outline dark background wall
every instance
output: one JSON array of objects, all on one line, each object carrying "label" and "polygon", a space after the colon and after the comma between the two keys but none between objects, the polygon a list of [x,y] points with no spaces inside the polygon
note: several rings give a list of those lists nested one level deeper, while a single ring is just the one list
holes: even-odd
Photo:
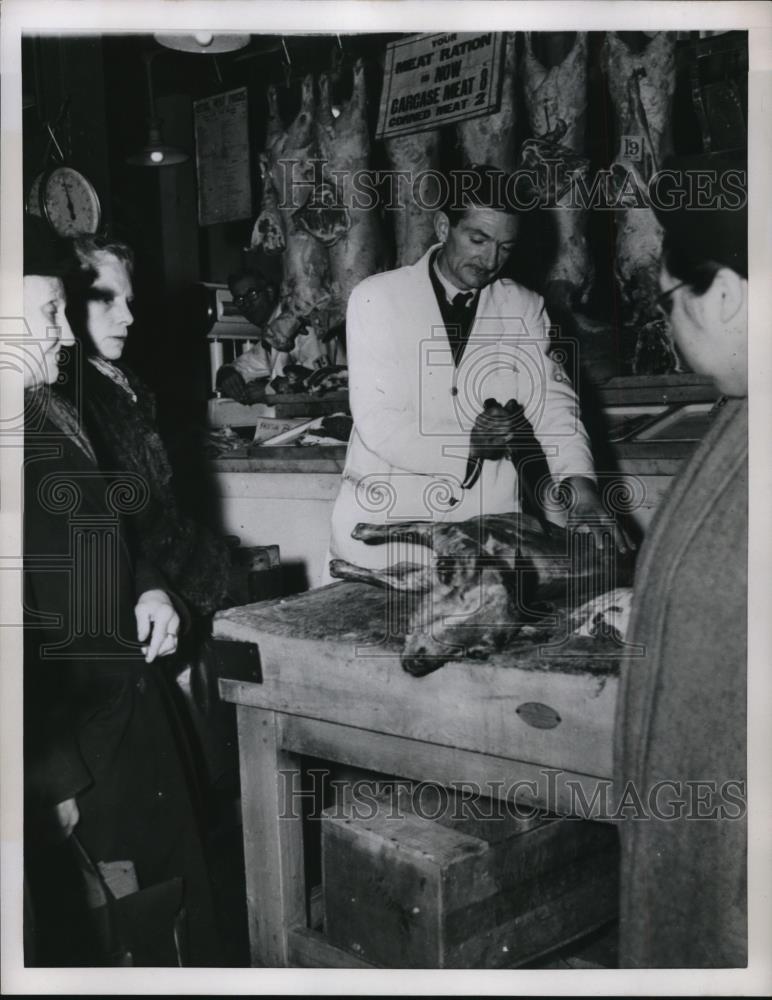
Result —
[{"label": "dark background wall", "polygon": [[[278,84],[282,116],[288,123],[300,107],[300,81],[306,72],[334,71],[334,98],[345,99],[351,81],[347,69],[359,54],[366,58],[373,132],[377,113],[384,45],[396,35],[290,36],[285,41],[291,61],[289,67],[280,37],[254,34],[247,49],[217,57],[180,53],[161,48],[149,35],[27,38],[23,40],[24,169],[27,186],[41,169],[48,138],[43,122],[54,120],[65,97],[70,97],[69,112],[56,134],[70,163],[86,172],[99,190],[106,223],[113,235],[128,242],[136,252],[135,323],[126,358],[158,393],[162,421],[172,427],[202,419],[208,389],[204,297],[200,280],[223,282],[241,263],[241,248],[248,244],[260,197],[257,155],[264,145],[267,85]],[[197,219],[193,101],[245,85],[248,89],[253,187],[252,217],[219,225],[199,227]],[[600,56],[603,32],[590,34],[587,152],[595,169],[609,165],[617,142]],[[185,149],[191,158],[180,166],[158,169],[129,166],[125,158],[144,144],[148,103],[143,54],[155,50],[152,69],[155,94],[166,140]],[[597,212],[591,218],[591,244],[596,260],[596,280],[588,312],[613,323],[617,307],[612,268],[613,213]],[[678,75],[673,126],[676,153],[701,150],[701,135],[692,100],[694,38],[678,41]],[[511,262],[512,272],[525,283],[538,289],[543,262],[550,254],[550,232],[534,212],[522,243],[528,250]],[[734,46],[732,58],[719,54],[701,62],[701,73],[719,79],[731,74],[739,81],[746,106],[747,39],[743,33],[729,33],[717,39],[717,49]],[[450,128],[442,134],[444,165],[452,167],[459,157]],[[388,167],[381,142],[373,144],[373,168]],[[525,111],[518,109],[520,140],[528,137]]]}]

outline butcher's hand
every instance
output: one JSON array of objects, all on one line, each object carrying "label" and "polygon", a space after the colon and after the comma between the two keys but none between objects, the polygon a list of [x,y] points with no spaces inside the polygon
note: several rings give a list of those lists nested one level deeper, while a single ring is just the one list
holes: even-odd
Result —
[{"label": "butcher's hand", "polygon": [[249,405],[250,397],[247,384],[243,377],[232,365],[227,364],[220,367],[217,373],[216,380],[216,387],[223,395],[245,405]]},{"label": "butcher's hand", "polygon": [[512,414],[506,411],[503,407],[491,400],[487,400],[483,411],[477,416],[471,432],[471,444],[474,452],[485,457],[501,457],[511,441],[514,425]]},{"label": "butcher's hand", "polygon": [[610,528],[615,547],[623,555],[635,550],[635,545],[616,517],[608,513],[602,503],[594,483],[591,479],[579,476],[565,478],[561,485],[567,495],[566,502],[569,509],[570,523],[579,531],[591,533],[599,547],[603,547],[607,543]]},{"label": "butcher's hand", "polygon": [[151,663],[157,657],[169,655],[176,651],[180,624],[180,618],[166,592],[158,589],[146,591],[141,595],[135,607],[138,641],[143,644],[142,649],[146,663]]}]

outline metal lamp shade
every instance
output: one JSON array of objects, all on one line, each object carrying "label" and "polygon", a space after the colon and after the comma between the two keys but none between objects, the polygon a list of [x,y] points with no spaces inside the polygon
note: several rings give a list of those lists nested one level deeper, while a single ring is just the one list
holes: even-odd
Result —
[{"label": "metal lamp shade", "polygon": [[160,45],[177,51],[204,54],[216,55],[240,50],[248,45],[250,40],[250,34],[229,34],[206,31],[200,31],[195,33],[185,34],[176,34],[164,33],[154,34],[154,38]]},{"label": "metal lamp shade", "polygon": [[188,154],[174,146],[168,145],[163,142],[159,120],[154,120],[149,123],[147,142],[144,147],[138,152],[127,157],[127,163],[131,165],[157,167],[169,166],[183,163],[189,159]]}]

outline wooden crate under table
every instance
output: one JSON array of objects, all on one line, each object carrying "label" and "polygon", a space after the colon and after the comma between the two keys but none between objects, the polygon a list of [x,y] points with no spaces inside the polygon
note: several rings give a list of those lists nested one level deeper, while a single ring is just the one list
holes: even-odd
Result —
[{"label": "wooden crate under table", "polygon": [[436,820],[442,806],[428,805],[422,793],[423,814],[412,809],[405,795],[345,801],[323,814],[322,836],[325,933],[329,942],[368,963],[382,967],[435,968],[502,968],[522,964],[568,943],[613,919],[617,911],[618,875],[617,837],[614,828],[584,820],[550,817],[543,813],[521,817],[499,802],[497,819],[454,818],[453,798]]}]

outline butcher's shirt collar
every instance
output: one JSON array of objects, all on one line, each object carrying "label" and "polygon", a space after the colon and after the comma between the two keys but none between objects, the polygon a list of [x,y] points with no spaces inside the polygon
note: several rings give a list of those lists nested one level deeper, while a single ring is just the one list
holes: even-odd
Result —
[{"label": "butcher's shirt collar", "polygon": [[455,297],[460,294],[465,295],[469,295],[469,290],[463,290],[457,287],[444,276],[438,265],[439,257],[442,251],[442,245],[436,251],[431,261],[430,265],[434,270],[436,276],[443,288],[448,302],[452,303]]}]

